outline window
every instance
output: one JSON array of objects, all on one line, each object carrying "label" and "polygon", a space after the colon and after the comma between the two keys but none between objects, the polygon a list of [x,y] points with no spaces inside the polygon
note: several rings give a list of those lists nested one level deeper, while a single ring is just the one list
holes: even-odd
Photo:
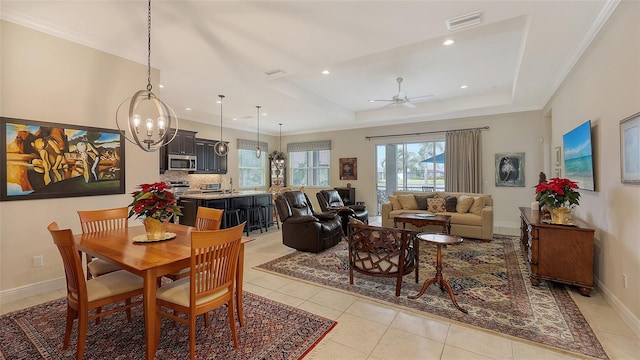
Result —
[{"label": "window", "polygon": [[330,150],[316,150],[314,151],[300,151],[290,152],[289,156],[290,160],[291,176],[291,184],[294,186],[329,186],[330,156]]},{"label": "window", "polygon": [[391,195],[394,190],[419,191],[443,191],[445,178],[444,164],[445,154],[445,140],[440,140],[409,143],[381,144],[376,146],[377,181],[378,197],[378,205],[385,201],[388,195]]},{"label": "window", "polygon": [[330,158],[331,140],[322,140],[320,141],[293,143],[287,144],[287,150],[289,154],[289,166],[291,173],[291,186],[320,186],[325,187],[329,186]]},{"label": "window", "polygon": [[263,150],[260,158],[256,158],[255,153],[255,147],[257,144],[255,141],[251,141],[238,139],[238,157],[239,179],[238,186],[241,188],[246,188],[265,187],[267,182],[266,177],[266,166],[268,158],[267,143],[261,143],[261,147]]}]

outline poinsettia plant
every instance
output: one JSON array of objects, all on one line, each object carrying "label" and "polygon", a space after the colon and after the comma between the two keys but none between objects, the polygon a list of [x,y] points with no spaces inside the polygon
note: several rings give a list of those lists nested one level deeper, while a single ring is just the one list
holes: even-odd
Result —
[{"label": "poinsettia plant", "polygon": [[173,215],[183,215],[177,205],[177,201],[169,186],[163,182],[156,182],[151,184],[143,184],[139,185],[140,189],[132,193],[133,197],[133,201],[129,205],[131,208],[129,212],[129,217],[136,215],[136,218],[145,217],[149,217],[163,221],[165,221]]},{"label": "poinsettia plant", "polygon": [[579,205],[580,193],[574,189],[578,189],[578,184],[575,182],[565,178],[553,178],[547,182],[541,182],[535,186],[536,192],[536,200],[541,204],[547,204],[551,210],[562,207],[570,207],[574,205]]}]

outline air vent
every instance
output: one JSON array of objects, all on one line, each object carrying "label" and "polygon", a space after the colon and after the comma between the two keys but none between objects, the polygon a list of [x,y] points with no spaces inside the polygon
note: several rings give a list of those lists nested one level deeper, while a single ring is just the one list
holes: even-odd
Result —
[{"label": "air vent", "polygon": [[482,17],[483,11],[481,10],[470,13],[452,18],[446,20],[446,24],[449,31],[454,31],[473,26],[477,25],[482,23]]},{"label": "air vent", "polygon": [[273,69],[265,71],[264,74],[268,76],[281,75],[286,73],[282,70],[277,68],[275,69]]}]

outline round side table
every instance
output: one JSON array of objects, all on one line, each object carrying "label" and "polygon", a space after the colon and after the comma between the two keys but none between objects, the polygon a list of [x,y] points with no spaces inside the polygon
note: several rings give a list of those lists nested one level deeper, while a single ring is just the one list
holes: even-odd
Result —
[{"label": "round side table", "polygon": [[417,235],[418,239],[436,244],[437,246],[436,269],[435,277],[425,281],[418,295],[408,296],[409,299],[415,299],[423,295],[429,286],[434,283],[439,284],[442,291],[446,289],[455,307],[467,315],[468,311],[462,308],[458,305],[454,294],[450,284],[442,277],[442,262],[441,249],[442,245],[450,245],[459,244],[463,242],[462,238],[455,236],[444,234],[421,233]]}]

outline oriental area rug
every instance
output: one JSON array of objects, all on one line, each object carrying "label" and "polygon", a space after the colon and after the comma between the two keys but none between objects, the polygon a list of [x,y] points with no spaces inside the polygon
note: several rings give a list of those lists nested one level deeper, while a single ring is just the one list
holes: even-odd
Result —
[{"label": "oriental area rug", "polygon": [[348,250],[346,240],[319,254],[295,252],[258,266],[259,269],[315,283],[383,301],[444,318],[578,354],[600,359],[608,358],[596,336],[566,289],[563,285],[544,281],[537,287],[531,285],[527,265],[524,260],[519,239],[515,237],[496,235],[491,243],[466,238],[462,244],[448,246],[442,249],[443,275],[453,288],[458,304],[470,313],[465,314],[455,308],[447,292],[441,291],[437,285],[430,286],[422,297],[413,300],[406,297],[418,293],[424,281],[435,274],[436,246],[422,241],[420,245],[419,284],[415,283],[414,273],[405,276],[400,297],[395,297],[395,279],[373,277],[354,272],[354,285],[349,284]]},{"label": "oriental area rug", "polygon": [[[246,292],[243,298],[244,305],[245,327],[237,326],[239,348],[234,348],[226,310],[224,306],[210,312],[211,327],[205,328],[203,316],[199,316],[197,321],[196,359],[301,359],[335,326],[335,322],[295,308]],[[66,312],[66,299],[62,298],[19,311],[0,316],[0,359],[75,359],[77,328],[75,324],[68,350],[62,350]],[[84,359],[145,359],[145,343],[142,306],[135,306],[133,310],[133,320],[129,324],[123,311],[101,319],[98,325],[93,322],[89,323]],[[156,359],[184,359],[189,357],[189,332],[187,326],[164,319]]]}]

